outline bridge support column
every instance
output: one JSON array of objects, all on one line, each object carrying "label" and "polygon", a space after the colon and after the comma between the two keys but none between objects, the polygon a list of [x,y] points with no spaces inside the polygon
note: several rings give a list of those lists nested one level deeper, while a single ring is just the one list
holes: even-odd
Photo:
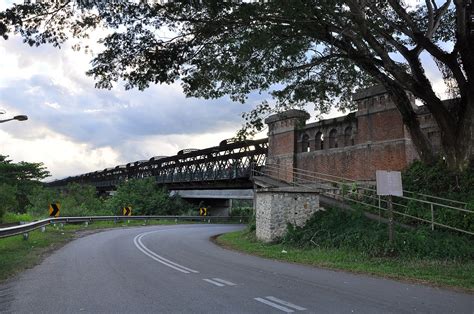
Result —
[{"label": "bridge support column", "polygon": [[297,190],[289,187],[290,188],[261,189],[256,192],[256,235],[259,240],[266,242],[272,242],[284,236],[287,230],[288,223],[301,227],[305,225],[308,219],[317,211],[321,209],[319,203],[319,194],[314,192],[306,192]]},{"label": "bridge support column", "polygon": [[[288,110],[288,111],[270,116],[265,121],[269,128],[268,137],[269,144],[266,164],[273,165],[270,175],[277,177],[281,180],[289,182],[293,182],[294,178],[292,170],[296,165],[297,141],[297,130],[303,128],[310,116],[307,112],[300,110]],[[276,174],[274,169],[278,169]],[[270,171],[270,165],[267,170]]]}]

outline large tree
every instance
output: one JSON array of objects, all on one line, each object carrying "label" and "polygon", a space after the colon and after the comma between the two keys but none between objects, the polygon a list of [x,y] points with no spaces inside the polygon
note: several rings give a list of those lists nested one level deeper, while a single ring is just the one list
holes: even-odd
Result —
[{"label": "large tree", "polygon": [[24,162],[14,163],[6,156],[0,155],[0,220],[1,222],[1,217],[5,211],[25,212],[26,207],[29,203],[28,198],[35,188],[42,185],[41,180],[49,176],[49,173],[42,163],[34,163]]},{"label": "large tree", "polygon": [[[410,5],[398,0],[280,0],[245,3],[233,1],[170,1],[162,5],[151,2],[132,3],[128,1],[65,1],[55,4],[18,5],[0,14],[0,34],[6,38],[10,32],[19,32],[31,46],[49,42],[60,46],[68,37],[83,37],[97,27],[106,27],[108,35],[101,41],[106,48],[94,57],[89,75],[96,77],[98,88],[112,88],[114,82],[124,80],[126,88],[146,89],[151,83],[171,83],[180,79],[187,96],[214,98],[229,94],[234,100],[244,101],[251,91],[268,91],[275,97],[277,108],[282,109],[312,103],[323,113],[333,106],[352,109],[351,95],[356,89],[375,82],[384,85],[395,101],[422,160],[429,162],[434,159],[432,144],[421,131],[417,115],[406,92],[411,93],[426,106],[439,126],[444,156],[451,168],[461,170],[466,168],[474,153],[474,14],[471,0],[435,0],[413,1],[417,5]],[[445,83],[456,100],[449,108],[443,102],[426,73],[426,60],[430,58],[434,60]],[[269,110],[268,104],[264,103],[246,116],[247,123],[262,127],[261,114]]]}]

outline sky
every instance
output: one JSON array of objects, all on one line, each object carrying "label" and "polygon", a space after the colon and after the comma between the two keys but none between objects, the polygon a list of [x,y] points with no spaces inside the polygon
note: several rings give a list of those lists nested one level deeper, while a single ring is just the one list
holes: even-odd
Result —
[{"label": "sky", "polygon": [[[147,159],[159,155],[173,155],[184,148],[204,148],[218,145],[221,140],[233,137],[243,123],[241,115],[263,100],[262,96],[252,96],[246,104],[236,103],[227,98],[212,100],[186,98],[179,83],[168,85],[155,85],[142,92],[135,90],[125,91],[122,85],[108,91],[94,88],[95,81],[84,74],[90,67],[91,55],[73,51],[67,45],[59,49],[46,45],[32,48],[22,43],[20,38],[14,36],[6,41],[0,38],[0,109],[6,113],[0,116],[0,120],[19,114],[26,114],[30,118],[25,122],[13,121],[0,124],[0,154],[7,155],[14,161],[43,162],[51,173],[50,180],[97,170],[137,160]],[[12,3],[1,1],[0,11]]]},{"label": "sky", "polygon": [[[66,45],[59,49],[46,45],[32,48],[22,43],[20,38],[13,36],[8,40],[0,39],[0,108],[5,114],[0,114],[0,120],[20,114],[28,115],[29,119],[23,122],[15,121],[0,124],[0,154],[7,155],[14,161],[43,162],[52,175],[47,181],[84,173],[161,155],[173,155],[185,148],[204,148],[218,145],[221,140],[234,136],[243,123],[241,114],[250,110],[258,103],[265,99],[265,95],[252,94],[245,104],[236,103],[227,98],[208,100],[185,97],[179,83],[168,85],[154,85],[142,92],[134,90],[125,91],[122,85],[110,90],[95,89],[94,80],[86,75],[92,55],[74,51]],[[11,5],[11,1],[1,0],[0,10]],[[332,112],[329,116],[337,116],[343,113]],[[259,137],[266,136],[264,131]]]}]

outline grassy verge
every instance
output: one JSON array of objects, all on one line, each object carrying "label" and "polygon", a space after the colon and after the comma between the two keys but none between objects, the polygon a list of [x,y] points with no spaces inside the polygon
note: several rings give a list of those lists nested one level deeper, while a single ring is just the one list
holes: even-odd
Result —
[{"label": "grassy verge", "polygon": [[364,254],[343,249],[321,248],[296,248],[289,245],[279,244],[266,244],[257,242],[254,235],[245,231],[239,231],[222,235],[216,239],[216,242],[226,247],[267,258],[327,268],[381,276],[383,277],[452,288],[473,293],[474,289],[474,261],[467,261],[462,263],[428,259],[376,257],[368,256]]},{"label": "grassy verge", "polygon": [[[38,230],[29,233],[29,240],[24,240],[22,235],[0,239],[0,282],[22,271],[40,263],[45,256],[72,240],[84,234],[110,228],[142,226],[144,225],[143,221],[131,221],[128,223],[124,221],[120,223],[108,222],[95,222],[86,226],[83,224],[67,224],[62,227],[58,225],[54,226],[48,226],[43,234]],[[159,220],[155,221],[148,221],[146,225],[172,225],[177,223],[173,220]]]}]

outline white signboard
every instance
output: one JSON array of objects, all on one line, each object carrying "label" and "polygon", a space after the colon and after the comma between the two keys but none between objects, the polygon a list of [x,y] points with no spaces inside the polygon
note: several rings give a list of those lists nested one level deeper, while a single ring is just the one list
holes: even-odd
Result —
[{"label": "white signboard", "polygon": [[376,170],[377,194],[380,195],[384,195],[403,196],[403,190],[402,185],[401,172],[397,171],[388,171]]}]

